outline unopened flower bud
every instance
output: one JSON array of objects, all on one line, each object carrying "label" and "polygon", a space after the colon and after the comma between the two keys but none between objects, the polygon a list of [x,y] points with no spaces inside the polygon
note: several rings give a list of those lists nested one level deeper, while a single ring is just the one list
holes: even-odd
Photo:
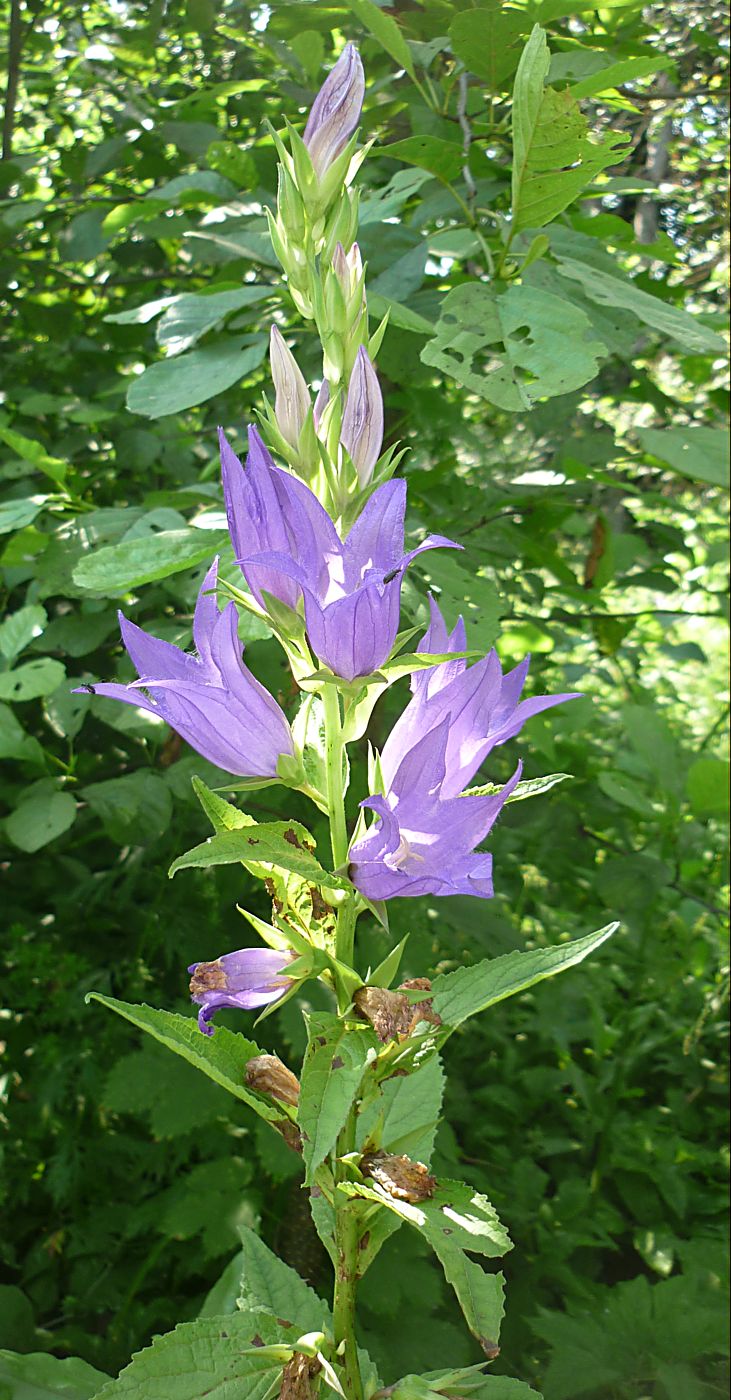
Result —
[{"label": "unopened flower bud", "polygon": [[313,417],[315,430],[318,430],[321,417],[330,399],[330,393],[329,384],[327,379],[323,379],[316,397],[313,409]]},{"label": "unopened flower bud", "polygon": [[408,1156],[388,1154],[384,1151],[365,1155],[359,1163],[361,1173],[371,1179],[393,1198],[414,1203],[431,1198],[436,1188],[437,1182],[423,1163],[412,1161]]},{"label": "unopened flower bud", "polygon": [[247,1086],[270,1097],[293,1107],[299,1105],[300,1085],[296,1077],[276,1055],[263,1054],[248,1060],[245,1069],[245,1082]]},{"label": "unopened flower bud", "polygon": [[352,294],[362,277],[363,271],[362,261],[358,244],[355,242],[347,254],[344,249],[342,243],[338,242],[335,249],[332,260],[332,266],[340,284],[344,296],[347,300]]},{"label": "unopened flower bud", "polygon": [[320,179],[344,148],[359,121],[365,90],[364,73],[358,50],[352,43],[348,43],[317,95],[310,112],[303,138],[309,152],[315,172]]},{"label": "unopened flower bud", "polygon": [[305,380],[292,354],[277,327],[272,325],[270,339],[270,358],[272,377],[275,389],[275,415],[278,427],[287,442],[295,449],[310,407],[310,397]]},{"label": "unopened flower bud", "polygon": [[376,372],[365,349],[362,345],[358,351],[349,384],[341,432],[341,440],[344,447],[349,453],[357,472],[359,482],[362,489],[369,484],[381,450],[384,425],[383,402]]}]

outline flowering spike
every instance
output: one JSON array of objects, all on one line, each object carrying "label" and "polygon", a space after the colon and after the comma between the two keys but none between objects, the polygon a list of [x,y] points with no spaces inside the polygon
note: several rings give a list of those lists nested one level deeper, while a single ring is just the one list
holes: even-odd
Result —
[{"label": "flowering spike", "polygon": [[343,150],[359,121],[365,90],[364,72],[358,51],[353,43],[348,43],[314,100],[305,129],[303,140],[308,149],[316,175],[321,179],[331,164]]},{"label": "flowering spike", "polygon": [[365,349],[362,345],[358,351],[348,390],[341,432],[341,442],[350,455],[356,469],[361,489],[365,489],[372,477],[374,468],[381,451],[384,423],[383,402],[376,372]]},{"label": "flowering spike", "polygon": [[291,447],[296,448],[310,407],[310,398],[306,383],[295,359],[276,325],[272,325],[270,336],[270,363],[275,392],[275,414],[277,425],[285,440]]},{"label": "flowering spike", "polygon": [[217,559],[204,579],[196,605],[193,630],[198,656],[190,654],[163,640],[151,636],[120,614],[122,638],[141,679],[130,684],[106,683],[84,688],[156,714],[176,730],[194,749],[222,769],[239,777],[276,778],[280,755],[294,755],[294,746],[288,722],[276,701],[243,664],[236,607],[232,602],[219,612],[215,598]]},{"label": "flowering spike", "polygon": [[293,960],[294,954],[270,949],[248,948],[220,956],[216,961],[195,963],[187,969],[191,973],[190,992],[192,1001],[201,1007],[198,1016],[199,1029],[208,1035],[213,1034],[213,1028],[209,1023],[216,1012],[223,1007],[250,1010],[270,1004],[285,995],[292,982],[284,973],[285,966]]}]

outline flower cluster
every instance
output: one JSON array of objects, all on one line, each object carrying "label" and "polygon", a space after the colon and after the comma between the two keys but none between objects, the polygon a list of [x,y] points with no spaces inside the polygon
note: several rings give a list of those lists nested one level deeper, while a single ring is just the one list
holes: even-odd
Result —
[{"label": "flower cluster", "polygon": [[[363,71],[357,51],[349,45],[313,104],[302,140],[293,134],[292,157],[283,157],[278,214],[271,231],[297,305],[311,307],[323,344],[323,379],[315,399],[279,327],[272,326],[270,347],[275,403],[264,414],[267,442],[287,466],[277,466],[259,430],[250,427],[245,466],[219,430],[223,493],[233,554],[252,598],[286,643],[296,637],[326,685],[337,684],[349,703],[388,661],[397,642],[403,574],[416,555],[435,548],[462,548],[442,535],[431,535],[407,551],[405,544],[406,482],[390,478],[392,454],[382,455],[385,415],[375,365],[378,335],[368,342],[363,268],[352,230],[328,250],[322,213],[343,231],[347,217],[337,211],[336,188],[350,211],[353,203],[338,166],[352,150],[363,97]],[[503,789],[464,791],[492,749],[515,737],[529,716],[573,697],[567,694],[521,699],[528,661],[504,675],[495,651],[468,666],[463,620],[450,632],[435,600],[430,598],[431,622],[417,649],[440,660],[411,676],[412,698],[385,742],[348,857],[353,889],[370,902],[423,895],[493,895],[492,857],[479,849],[520,780],[520,763]],[[290,725],[278,703],[245,667],[234,601],[219,609],[217,560],[204,577],[193,618],[194,655],[146,633],[120,614],[122,638],[139,678],[129,684],[107,683],[87,688],[160,716],[205,757],[233,776],[269,781],[301,771]],[[200,1007],[199,1024],[209,1034],[211,1016],[223,1005],[250,1009],[279,999],[293,983],[284,970],[293,955],[271,949],[246,949],[192,967],[191,996]],[[318,253],[319,285],[313,271],[312,248]],[[375,814],[368,830],[364,810]]]}]

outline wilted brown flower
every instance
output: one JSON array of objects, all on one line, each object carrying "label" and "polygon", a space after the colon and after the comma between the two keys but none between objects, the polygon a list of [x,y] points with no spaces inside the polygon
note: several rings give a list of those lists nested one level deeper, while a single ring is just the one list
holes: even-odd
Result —
[{"label": "wilted brown flower", "polygon": [[373,1180],[395,1199],[416,1203],[431,1198],[436,1188],[436,1178],[429,1173],[425,1165],[419,1162],[415,1162],[405,1155],[395,1155],[384,1152],[365,1154],[360,1163],[360,1169],[363,1175]]},{"label": "wilted brown flower", "polygon": [[425,1021],[435,1025],[441,1024],[441,1018],[433,1009],[428,999],[413,1004],[404,993],[411,990],[431,991],[431,983],[426,977],[405,981],[396,992],[376,987],[362,987],[355,993],[354,1002],[357,1009],[372,1025],[378,1038],[384,1043],[392,1039],[405,1039],[413,1032],[419,1022]]},{"label": "wilted brown flower", "polygon": [[294,1107],[298,1106],[300,1090],[299,1081],[277,1056],[264,1054],[248,1060],[245,1070],[245,1082],[247,1086],[274,1099]]}]

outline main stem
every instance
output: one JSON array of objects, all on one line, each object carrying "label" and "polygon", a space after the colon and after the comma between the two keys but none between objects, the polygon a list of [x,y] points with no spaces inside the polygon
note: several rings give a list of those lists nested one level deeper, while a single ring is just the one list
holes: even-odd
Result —
[{"label": "main stem", "polygon": [[[333,1317],[335,1343],[339,1351],[345,1392],[349,1400],[363,1400],[363,1389],[357,1348],[355,1324],[355,1298],[357,1282],[359,1226],[355,1205],[335,1190],[335,1239],[336,1251]],[[336,870],[346,864],[348,855],[348,838],[344,801],[344,745],[340,700],[336,686],[326,685],[322,692],[325,727],[326,769],[326,788],[333,861]],[[335,955],[342,963],[352,966],[356,916],[355,895],[350,892],[338,907]],[[338,1139],[332,1165],[335,1182],[342,1178],[343,1170],[338,1161],[354,1150],[356,1139],[357,1111],[353,1106]],[[346,1010],[345,1005],[339,1005],[340,1014]]]},{"label": "main stem", "polygon": [[[333,1307],[333,1322],[336,1347],[342,1347],[341,1362],[345,1393],[349,1400],[363,1400],[363,1388],[356,1339],[356,1316],[355,1312],[358,1262],[359,1227],[355,1203],[341,1197],[343,1204],[338,1204],[336,1191],[336,1211],[335,1234],[336,1253]],[[356,1111],[354,1107],[337,1142],[336,1154],[339,1158],[354,1149],[356,1137]],[[336,1162],[335,1167],[336,1181],[341,1173]]]}]

